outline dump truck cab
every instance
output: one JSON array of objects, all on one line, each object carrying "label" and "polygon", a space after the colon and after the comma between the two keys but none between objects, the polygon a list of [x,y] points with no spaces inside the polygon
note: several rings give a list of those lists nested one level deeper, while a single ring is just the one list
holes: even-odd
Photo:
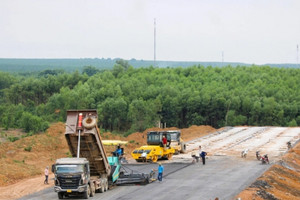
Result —
[{"label": "dump truck cab", "polygon": [[89,161],[85,158],[63,158],[56,160],[56,164],[52,165],[52,170],[55,176],[55,184],[54,191],[59,193],[59,198],[63,198],[64,193],[71,193],[76,194],[83,193],[84,196],[89,195],[88,192],[88,188],[90,184],[90,170]]}]

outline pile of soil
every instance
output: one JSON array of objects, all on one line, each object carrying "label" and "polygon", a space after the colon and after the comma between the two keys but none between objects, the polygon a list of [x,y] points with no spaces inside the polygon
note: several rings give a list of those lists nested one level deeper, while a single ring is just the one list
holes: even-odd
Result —
[{"label": "pile of soil", "polygon": [[64,133],[65,127],[63,123],[58,123],[52,125],[47,131],[46,133],[33,135],[34,136],[25,137],[13,142],[8,141],[0,145],[0,186],[12,184],[22,179],[35,176],[37,175],[41,175],[43,171],[46,166],[51,166],[58,157],[65,157],[68,153],[68,148],[66,142],[64,138]]},{"label": "pile of soil", "polygon": [[243,199],[242,200],[246,199],[265,200],[274,200],[287,199],[300,200],[300,143],[299,143],[294,147],[286,154],[282,158],[278,163],[274,165],[259,178],[250,186],[245,190],[235,197]]},{"label": "pile of soil", "polygon": [[[65,123],[56,123],[51,125],[49,129],[44,133],[22,138],[14,142],[10,142],[8,141],[1,143],[0,148],[0,199],[16,199],[28,194],[36,192],[49,187],[53,187],[53,175],[51,171],[49,176],[50,180],[49,185],[44,185],[44,170],[46,166],[50,166],[54,163],[56,159],[71,156],[64,136],[65,130]],[[104,140],[117,140],[128,141],[128,143],[122,146],[124,148],[126,159],[132,159],[130,154],[132,150],[143,145],[146,145],[146,136],[148,131],[171,130],[179,130],[175,127],[163,129],[157,128],[150,128],[141,133],[137,132],[125,137],[107,132],[107,133],[101,133],[101,138]],[[194,126],[185,129],[181,129],[183,141],[188,141],[205,135],[215,131],[215,129],[209,126]],[[106,151],[108,156],[117,147],[111,146],[105,146]],[[16,135],[16,134],[12,129],[10,132],[4,133]],[[21,135],[25,133],[20,133]]]}]

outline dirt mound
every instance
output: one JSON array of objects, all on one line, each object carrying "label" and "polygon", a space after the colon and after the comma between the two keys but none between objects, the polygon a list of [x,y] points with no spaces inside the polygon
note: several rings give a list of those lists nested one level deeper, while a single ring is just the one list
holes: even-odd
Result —
[{"label": "dirt mound", "polygon": [[39,134],[28,137],[23,138],[18,140],[14,142],[6,142],[0,145],[0,186],[12,184],[22,179],[38,175],[42,175],[43,171],[46,166],[50,166],[57,158],[61,157],[65,157],[68,152],[67,145],[64,138],[64,123],[58,123],[53,125],[43,134]]},{"label": "dirt mound", "polygon": [[296,146],[283,156],[281,161],[274,165],[250,186],[245,190],[238,195],[237,194],[237,199],[239,196],[242,200],[245,199],[274,199],[272,200],[283,199],[281,200],[287,199],[300,200],[300,142]]}]

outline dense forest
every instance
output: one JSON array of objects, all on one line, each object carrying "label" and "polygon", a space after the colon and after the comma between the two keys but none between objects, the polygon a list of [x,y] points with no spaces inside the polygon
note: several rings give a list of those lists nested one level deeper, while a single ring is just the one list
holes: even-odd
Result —
[{"label": "dense forest", "polygon": [[216,128],[226,126],[244,125],[263,126],[300,126],[300,69],[286,68],[276,68],[265,66],[232,66],[216,67],[197,65],[186,67],[167,68],[149,67],[134,68],[127,61],[118,60],[112,69],[100,70],[95,67],[85,67],[82,71],[68,72],[57,69],[34,72],[26,75],[4,72],[0,72],[0,126],[6,128],[22,128],[27,132],[34,133],[45,130],[51,122],[64,121],[66,116],[66,110],[73,109],[97,109],[99,117],[99,125],[102,129],[127,134],[137,131],[142,131],[149,127],[153,127],[159,122],[166,123],[168,127],[184,128],[193,125],[210,125]]},{"label": "dense forest", "polygon": [[[82,72],[85,66],[92,66],[99,70],[112,69],[117,61],[121,58],[92,58],[70,59],[22,59],[4,58],[0,58],[0,71],[12,73],[20,73],[24,74],[46,70],[50,69],[55,70],[63,69],[67,72],[73,72],[78,71]],[[210,66],[215,67],[221,67],[230,65],[234,67],[239,66],[250,66],[251,64],[242,63],[234,62],[213,62],[179,61],[167,61],[157,60],[155,64],[156,67],[164,68],[169,67],[182,67],[184,68],[196,65],[200,65],[206,67]],[[153,60],[138,60],[133,58],[127,61],[129,64],[135,68],[153,66],[154,64]],[[274,67],[295,68],[300,68],[300,64],[265,64],[268,66]]]}]

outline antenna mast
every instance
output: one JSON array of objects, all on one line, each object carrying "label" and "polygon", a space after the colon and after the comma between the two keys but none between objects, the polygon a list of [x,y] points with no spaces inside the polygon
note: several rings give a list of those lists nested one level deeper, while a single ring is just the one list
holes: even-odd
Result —
[{"label": "antenna mast", "polygon": [[222,51],[222,66],[223,68],[224,58],[224,51]]},{"label": "antenna mast", "polygon": [[154,68],[156,65],[156,18],[154,18]]},{"label": "antenna mast", "polygon": [[299,50],[298,45],[297,43],[297,65],[299,65],[298,58],[299,54]]}]

